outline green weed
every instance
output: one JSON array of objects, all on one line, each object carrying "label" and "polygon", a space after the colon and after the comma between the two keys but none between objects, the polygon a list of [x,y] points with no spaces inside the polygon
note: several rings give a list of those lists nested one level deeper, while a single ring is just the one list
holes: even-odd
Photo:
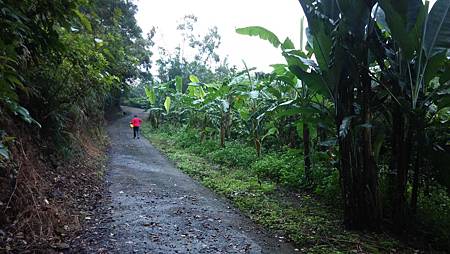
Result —
[{"label": "green weed", "polygon": [[[210,155],[205,151],[210,148],[201,149],[198,143],[193,142],[189,145],[186,140],[195,140],[194,136],[183,130],[184,134],[176,132],[169,133],[159,130],[153,130],[144,124],[143,133],[154,145],[166,153],[171,160],[175,161],[178,167],[183,171],[217,193],[229,199],[236,207],[253,220],[271,230],[278,235],[286,237],[295,243],[303,253],[378,253],[394,252],[404,248],[400,243],[385,235],[369,234],[363,235],[344,230],[341,224],[340,212],[322,203],[309,194],[305,193],[284,195],[276,185],[286,186],[286,179],[293,178],[301,179],[303,175],[302,165],[297,161],[298,151],[288,151],[284,153],[265,155],[258,159],[255,154],[251,154],[250,148],[237,144],[229,145],[225,148],[218,148],[213,141],[204,143],[212,148]],[[333,188],[322,182],[316,191],[331,192]],[[331,174],[328,182],[332,185],[336,179],[334,172],[321,171],[316,174]],[[250,168],[245,167],[244,162],[251,164]],[[238,155],[236,159],[231,158],[231,155]],[[297,172],[291,168],[297,166]],[[186,141],[180,142],[184,137]],[[412,250],[406,248],[407,252]],[[242,155],[246,151],[250,152]]]},{"label": "green weed", "polygon": [[216,150],[206,156],[213,162],[220,164],[222,164],[233,167],[249,167],[253,162],[257,160],[257,156],[255,150],[251,147],[246,146],[238,143],[230,143],[224,148]]}]

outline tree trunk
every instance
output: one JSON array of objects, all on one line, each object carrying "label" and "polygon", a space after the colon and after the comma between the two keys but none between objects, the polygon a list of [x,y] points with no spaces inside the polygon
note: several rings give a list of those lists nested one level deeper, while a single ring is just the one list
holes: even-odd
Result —
[{"label": "tree trunk", "polygon": [[221,119],[220,136],[220,147],[224,148],[225,146],[226,127],[225,129],[226,122],[226,116],[224,115],[222,115]]},{"label": "tree trunk", "polygon": [[425,141],[424,132],[424,125],[422,121],[418,118],[415,119],[415,120],[417,132],[416,137],[416,157],[414,170],[412,190],[411,199],[411,211],[413,215],[415,215],[417,211],[417,205],[419,192],[421,168],[423,164],[423,154],[422,143],[423,145]]},{"label": "tree trunk", "polygon": [[289,139],[288,144],[290,148],[298,148],[297,137],[297,129],[293,126],[289,125],[288,129],[289,135]]},{"label": "tree trunk", "polygon": [[327,150],[327,146],[323,145],[322,146],[322,142],[325,142],[327,139],[327,135],[326,131],[323,127],[319,126],[317,126],[317,133],[319,140],[318,144],[319,150],[319,151],[323,152]]},{"label": "tree trunk", "polygon": [[[406,190],[408,175],[409,160],[410,132],[407,118],[403,112],[400,105],[395,104],[393,113],[392,150],[392,157],[394,169],[395,185],[392,189],[393,190],[392,201],[392,217],[394,224],[394,231],[401,232],[404,228],[407,221],[407,207]],[[400,94],[399,88],[399,84],[394,84],[393,90],[396,94]]]},{"label": "tree trunk", "polygon": [[[232,120],[231,113],[229,112],[227,113],[226,124],[226,138],[229,139],[231,138],[231,129],[233,122],[232,124]],[[230,109],[231,111],[231,106]]]},{"label": "tree trunk", "polygon": [[304,157],[304,170],[306,179],[309,184],[311,181],[311,167],[310,148],[310,136],[309,127],[307,123],[303,123],[303,137]]},{"label": "tree trunk", "polygon": [[261,156],[261,143],[259,138],[257,134],[255,140],[255,145],[258,158],[259,157]]},{"label": "tree trunk", "polygon": [[415,215],[417,211],[417,207],[418,197],[420,179],[419,178],[420,174],[421,160],[421,156],[419,152],[418,152],[416,156],[415,169],[414,168],[413,182],[411,198],[411,211],[413,215]]},{"label": "tree trunk", "polygon": [[205,114],[203,121],[202,120],[201,138],[201,142],[203,143],[205,139],[206,135],[206,126],[207,118]]},{"label": "tree trunk", "polygon": [[[343,73],[343,79],[338,83],[336,101],[337,119],[336,123],[338,134],[341,126],[344,120],[350,122],[345,136],[340,135],[339,139],[340,155],[340,166],[339,164],[342,193],[344,200],[344,223],[348,229],[365,229],[378,230],[382,220],[381,205],[378,184],[378,175],[375,163],[373,157],[370,126],[366,126],[360,133],[354,127],[355,122],[365,124],[370,123],[371,118],[370,111],[371,81],[366,70],[363,69],[359,71],[359,75],[351,75],[355,73]],[[354,108],[355,102],[362,106],[362,112],[357,116]],[[359,92],[355,97],[355,84]],[[360,65],[367,66],[365,62],[360,63]],[[355,66],[351,66],[355,69],[360,69]]]},{"label": "tree trunk", "polygon": [[[382,219],[382,213],[380,193],[379,194],[378,172],[372,148],[372,139],[371,114],[370,101],[372,97],[371,84],[370,76],[366,70],[361,70],[362,86],[362,104],[363,116],[362,115],[363,124],[367,125],[362,130],[362,154],[363,170],[362,174],[363,180],[362,188],[362,193],[366,193],[361,198],[366,201],[365,209],[369,209],[367,211],[369,226],[374,229],[378,230]],[[367,60],[363,62],[363,66],[368,66]]]},{"label": "tree trunk", "polygon": [[252,123],[253,127],[254,141],[255,145],[255,149],[258,157],[260,157],[261,153],[261,144],[257,128],[257,125],[254,120]]},{"label": "tree trunk", "polygon": [[225,126],[225,134],[227,139],[230,139],[231,137],[232,118],[232,109],[233,101],[231,95],[228,99],[228,105],[229,105],[228,109],[226,113]]},{"label": "tree trunk", "polygon": [[[339,82],[339,86],[337,90],[336,107],[337,116],[336,119],[336,125],[337,135],[339,138],[339,144],[340,154],[339,161],[339,171],[342,196],[344,200],[344,223],[347,228],[357,228],[359,223],[360,217],[357,212],[358,210],[358,202],[355,198],[354,182],[352,181],[359,179],[353,177],[353,171],[356,166],[353,150],[352,136],[353,136],[351,125],[345,137],[339,134],[340,127],[344,120],[348,116],[353,115],[353,111],[352,107],[353,101],[353,87],[349,79],[344,79]],[[343,74],[344,77],[348,75]]]}]

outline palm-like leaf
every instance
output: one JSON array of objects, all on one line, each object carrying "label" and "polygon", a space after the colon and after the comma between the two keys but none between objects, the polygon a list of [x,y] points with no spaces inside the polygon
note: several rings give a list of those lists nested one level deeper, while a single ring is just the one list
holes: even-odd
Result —
[{"label": "palm-like leaf", "polygon": [[[262,39],[270,42],[274,47],[278,48],[281,44],[280,40],[279,39],[274,33],[263,27],[257,26],[252,26],[248,27],[240,28],[236,29],[236,32],[240,34],[252,36],[257,36]],[[288,45],[290,44],[285,42],[287,46]]]},{"label": "palm-like leaf", "polygon": [[450,47],[450,0],[438,0],[434,5],[429,14],[424,28],[423,48],[428,59],[432,57],[440,52],[448,50]]}]

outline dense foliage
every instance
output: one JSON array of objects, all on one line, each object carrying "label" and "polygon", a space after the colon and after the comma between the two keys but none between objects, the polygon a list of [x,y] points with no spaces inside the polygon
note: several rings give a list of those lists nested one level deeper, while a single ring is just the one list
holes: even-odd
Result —
[{"label": "dense foliage", "polygon": [[[300,150],[293,159],[277,155],[259,161],[251,166],[261,178],[268,177],[286,182],[302,182],[313,188],[325,181],[335,186],[339,184],[344,212],[344,223],[348,228],[379,230],[385,220],[399,233],[423,224],[448,232],[448,215],[437,211],[448,210],[450,150],[449,143],[449,84],[450,64],[449,55],[450,2],[438,0],[432,8],[418,0],[390,2],[391,1],[299,0],[310,26],[306,29],[307,41],[299,48],[288,38],[283,41],[267,29],[256,26],[237,29],[238,33],[260,37],[279,49],[286,60],[286,64],[273,64],[273,73],[256,73],[246,66],[242,72],[231,70],[218,78],[204,80],[186,70],[159,83],[152,84],[145,88],[151,120],[156,129],[162,120],[197,131],[197,140],[202,146],[213,140],[224,149],[211,152],[212,160],[226,161],[227,165],[241,166],[250,165],[243,156],[267,156],[276,151],[286,151],[288,147]],[[286,162],[299,159],[303,161],[301,174],[285,175]],[[233,149],[235,142],[253,145],[254,151]],[[448,233],[441,233],[442,242],[448,242]],[[437,220],[438,213],[443,216]]]},{"label": "dense foliage", "polygon": [[143,37],[134,17],[137,10],[132,1],[116,0],[28,0],[24,1],[0,0],[0,204],[2,212],[0,219],[0,250],[7,252],[48,252],[47,248],[70,237],[81,229],[79,218],[90,202],[94,202],[97,198],[94,193],[100,191],[103,159],[102,150],[105,145],[104,119],[105,111],[118,108],[120,98],[135,80],[148,78],[149,74],[144,71],[150,67],[150,51],[152,32],[147,38]]},{"label": "dense foliage", "polygon": [[[419,241],[414,244],[406,244],[383,232],[379,233],[373,232],[345,230],[342,224],[341,215],[341,209],[336,204],[340,202],[336,195],[339,191],[337,174],[327,176],[327,168],[318,169],[312,176],[315,186],[314,191],[320,195],[319,197],[304,188],[306,184],[303,172],[301,151],[297,149],[267,153],[257,157],[252,147],[247,144],[234,142],[227,144],[226,148],[221,148],[215,140],[207,140],[203,143],[198,142],[198,134],[195,130],[188,127],[182,128],[168,124],[157,129],[152,128],[147,121],[143,127],[144,134],[151,142],[155,146],[165,152],[176,164],[180,169],[189,175],[217,193],[227,198],[241,211],[259,224],[276,232],[275,237],[282,242],[287,238],[299,247],[299,252],[308,253],[412,253],[418,252],[417,247],[427,251],[431,246],[421,246]],[[328,205],[324,202],[324,198],[328,201]],[[290,191],[283,191],[288,187]]]},{"label": "dense foliage", "polygon": [[[342,205],[346,228],[378,230],[385,225],[399,233],[419,227],[431,231],[437,247],[448,248],[450,240],[450,57],[450,1],[437,0],[432,8],[421,0],[370,0],[362,1],[340,0],[299,0],[308,24],[305,41],[301,39],[299,48],[288,37],[283,41],[267,29],[257,26],[236,29],[241,34],[260,37],[279,49],[287,62],[274,64],[272,73],[256,72],[244,63],[242,70],[232,67],[216,53],[221,41],[218,29],[212,26],[204,36],[193,32],[198,18],[189,14],[176,27],[183,36],[183,43],[172,53],[161,47],[157,77],[150,74],[154,29],[144,38],[135,20],[136,6],[129,0],[36,0],[24,1],[0,0],[0,160],[8,159],[14,141],[13,132],[19,126],[26,126],[50,153],[56,151],[65,156],[73,139],[73,132],[100,126],[105,110],[119,105],[124,93],[129,95],[128,104],[145,107],[150,113],[150,122],[155,129],[173,126],[184,131],[176,137],[178,145],[206,157],[213,162],[235,168],[248,168],[252,185],[268,179],[285,188],[311,190]],[[47,143],[57,147],[50,150]]]},{"label": "dense foliage", "polygon": [[[81,0],[65,1],[15,1],[1,0],[0,5],[0,35],[0,103],[2,123],[8,117],[19,118],[31,124],[29,128],[53,139],[57,145],[70,144],[68,132],[88,126],[98,126],[103,118],[103,108],[118,104],[120,96],[127,88],[129,83],[141,76],[141,70],[150,64],[150,50],[151,40],[144,39],[134,17],[137,7],[128,1],[85,1]],[[8,157],[7,144],[12,140],[5,131],[1,131],[1,140],[0,152],[3,157]]]}]

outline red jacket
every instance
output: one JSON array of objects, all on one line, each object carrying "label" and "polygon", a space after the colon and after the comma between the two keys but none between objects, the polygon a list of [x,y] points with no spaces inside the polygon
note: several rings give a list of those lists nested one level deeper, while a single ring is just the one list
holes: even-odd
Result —
[{"label": "red jacket", "polygon": [[129,122],[134,126],[132,127],[140,127],[140,126],[142,122],[143,121],[139,118],[136,117],[134,118]]}]

